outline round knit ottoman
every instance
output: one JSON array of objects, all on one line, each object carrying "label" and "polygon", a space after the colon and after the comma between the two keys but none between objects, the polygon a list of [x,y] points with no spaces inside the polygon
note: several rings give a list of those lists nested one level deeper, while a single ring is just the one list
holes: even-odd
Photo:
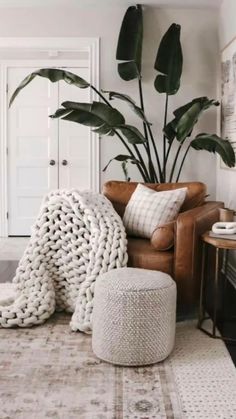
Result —
[{"label": "round knit ottoman", "polygon": [[102,360],[120,365],[135,366],[152,364],[164,360],[173,349],[175,337],[176,307],[176,285],[170,276],[162,272],[131,268],[122,268],[112,270],[98,277],[95,286],[94,305],[92,321],[93,325],[92,345],[94,353]]}]

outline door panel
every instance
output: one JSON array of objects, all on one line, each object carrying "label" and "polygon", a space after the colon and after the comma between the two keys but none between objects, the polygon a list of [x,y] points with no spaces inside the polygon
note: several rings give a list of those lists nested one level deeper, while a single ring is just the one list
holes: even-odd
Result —
[{"label": "door panel", "polygon": [[[82,190],[90,188],[90,157],[91,153],[90,148],[90,128],[72,122],[60,120],[59,125],[59,182],[60,188],[76,188]],[[65,100],[81,102],[88,102],[90,99],[90,89],[79,89],[59,81],[59,101],[60,105]],[[89,69],[87,68],[68,68],[68,70],[80,76],[90,82]],[[66,165],[62,165],[63,160],[66,160]]]},{"label": "door panel", "polygon": [[[66,121],[48,118],[60,105],[65,100],[84,102],[90,101],[90,89],[79,89],[62,81],[58,83],[51,83],[42,77],[38,77],[23,90],[22,90],[8,113],[8,191],[9,235],[30,235],[30,228],[36,217],[44,195],[53,189],[62,188],[76,188],[81,190],[90,188],[91,146],[90,129],[81,125]],[[13,67],[8,69],[8,79],[9,97],[23,78],[39,67]],[[66,67],[66,69],[73,72],[90,82],[89,67],[78,68]],[[55,161],[55,165],[50,165],[51,160]],[[66,164],[62,165],[63,159]]]},{"label": "door panel", "polygon": [[[38,78],[22,90],[8,113],[8,191],[9,235],[29,235],[31,226],[39,209],[42,198],[49,190],[54,189],[58,187],[58,121],[52,120],[48,117],[58,106],[58,86],[42,78]],[[9,96],[25,76],[37,68],[17,67],[15,68],[9,68],[8,76]],[[51,159],[55,160],[55,165],[51,167],[49,163]]]}]

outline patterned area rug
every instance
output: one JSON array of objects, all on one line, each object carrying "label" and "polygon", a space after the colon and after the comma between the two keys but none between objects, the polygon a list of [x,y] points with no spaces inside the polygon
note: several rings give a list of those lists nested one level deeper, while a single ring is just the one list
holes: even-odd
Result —
[{"label": "patterned area rug", "polygon": [[[225,346],[221,341],[212,339],[196,329],[195,322],[184,322],[177,325],[176,347],[173,353],[166,361],[153,366],[134,368],[117,367],[98,360],[93,354],[91,348],[91,336],[80,333],[71,332],[69,327],[70,315],[56,314],[43,325],[27,329],[0,329],[0,419],[155,419],[225,419],[236,418],[236,371]],[[3,295],[3,287],[0,287],[0,300]]]}]

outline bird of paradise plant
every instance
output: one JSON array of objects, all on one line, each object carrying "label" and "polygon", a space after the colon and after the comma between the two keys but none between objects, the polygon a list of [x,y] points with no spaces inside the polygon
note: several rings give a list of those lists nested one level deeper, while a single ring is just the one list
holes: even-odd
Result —
[{"label": "bird of paradise plant", "polygon": [[[21,90],[25,87],[37,76],[44,77],[55,83],[62,80],[81,89],[90,88],[94,90],[101,100],[88,103],[65,101],[61,106],[51,117],[74,122],[90,127],[100,135],[117,136],[125,148],[126,153],[118,155],[109,161],[104,170],[106,170],[112,160],[120,161],[126,178],[128,180],[127,162],[135,164],[144,182],[167,182],[178,181],[190,149],[203,150],[219,154],[225,164],[229,167],[235,166],[235,153],[229,141],[215,134],[201,133],[192,138],[193,130],[202,113],[213,106],[219,106],[219,101],[205,97],[199,97],[194,99],[175,110],[173,119],[168,122],[168,109],[169,99],[179,91],[183,64],[183,57],[180,37],[181,29],[180,25],[173,23],[162,38],[158,49],[154,66],[157,73],[154,83],[154,87],[158,94],[165,94],[165,106],[162,144],[162,157],[159,150],[159,139],[155,137],[151,123],[146,114],[143,96],[142,73],[143,23],[142,7],[139,5],[128,7],[121,26],[116,53],[116,58],[119,62],[118,67],[119,76],[125,81],[136,79],[140,101],[139,105],[128,95],[113,91],[98,90],[84,79],[70,72],[61,69],[51,68],[41,69],[30,74],[22,81],[11,97],[10,106]],[[138,118],[142,119],[143,133],[136,127],[127,123],[123,114],[110,103],[114,100],[126,102],[131,108]],[[179,145],[170,165],[170,152],[175,141]]]}]

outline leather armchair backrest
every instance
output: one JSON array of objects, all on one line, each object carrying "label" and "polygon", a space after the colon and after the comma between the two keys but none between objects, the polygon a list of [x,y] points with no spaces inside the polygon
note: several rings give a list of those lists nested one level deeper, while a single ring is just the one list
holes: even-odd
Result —
[{"label": "leather armchair backrest", "polygon": [[[181,208],[181,212],[200,206],[204,203],[206,194],[206,187],[204,183],[198,182],[187,182],[183,183],[168,183],[156,184],[146,183],[145,186],[149,187],[157,191],[161,191],[172,190],[180,188],[187,187],[188,189],[186,197],[184,202]],[[121,217],[123,216],[126,206],[128,202],[138,183],[138,182],[111,181],[107,181],[103,186],[102,193],[112,202],[114,207]]]}]

